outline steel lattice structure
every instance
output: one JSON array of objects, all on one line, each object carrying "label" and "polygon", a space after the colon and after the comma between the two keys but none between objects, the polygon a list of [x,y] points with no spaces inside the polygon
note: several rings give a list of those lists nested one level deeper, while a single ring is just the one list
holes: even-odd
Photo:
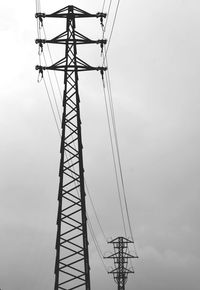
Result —
[{"label": "steel lattice structure", "polygon": [[76,18],[95,17],[99,17],[101,22],[106,15],[102,13],[92,14],[72,6],[68,6],[51,14],[37,13],[36,16],[42,22],[44,17],[62,18],[66,19],[66,30],[62,33],[50,40],[38,39],[35,41],[41,46],[46,43],[65,44],[65,57],[49,67],[35,66],[41,73],[46,69],[51,70],[64,71],[64,77],[63,107],[62,124],[61,146],[60,150],[61,156],[60,160],[59,181],[58,206],[57,225],[56,253],[55,272],[55,285],[54,289],[72,290],[80,287],[85,289],[90,290],[90,272],[88,246],[87,223],[85,198],[84,175],[81,129],[80,107],[80,103],[78,87],[78,72],[83,71],[98,70],[102,73],[107,68],[101,67],[92,67],[77,56],[77,45],[82,44],[96,43],[102,46],[107,41],[103,40],[94,41],[88,38],[76,31]]},{"label": "steel lattice structure", "polygon": [[133,242],[126,238],[122,237],[118,237],[118,238],[111,240],[113,241],[107,242],[113,244],[114,250],[114,254],[111,255],[104,258],[113,259],[114,261],[114,269],[108,272],[108,273],[113,275],[114,279],[118,286],[117,290],[125,290],[125,285],[128,279],[128,274],[134,273],[134,271],[132,268],[128,268],[128,260],[132,258],[137,258],[137,256],[134,256],[129,253],[128,244],[133,243]]}]

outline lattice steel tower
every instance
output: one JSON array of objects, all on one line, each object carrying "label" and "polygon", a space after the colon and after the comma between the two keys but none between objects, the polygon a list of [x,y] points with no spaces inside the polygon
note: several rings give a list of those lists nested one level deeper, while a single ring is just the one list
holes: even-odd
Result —
[{"label": "lattice steel tower", "polygon": [[126,238],[122,237],[118,237],[118,238],[111,240],[113,241],[107,242],[113,244],[114,249],[114,253],[109,256],[105,257],[105,258],[114,260],[114,269],[113,269],[107,273],[112,274],[113,274],[114,279],[117,284],[118,288],[116,289],[121,290],[125,290],[125,285],[128,279],[128,274],[134,273],[133,269],[128,267],[128,263],[129,259],[134,258],[139,258],[136,256],[134,256],[129,253],[128,245],[133,242]]},{"label": "lattice steel tower", "polygon": [[62,117],[61,156],[60,160],[59,181],[58,205],[57,226],[56,254],[55,271],[55,290],[61,289],[66,290],[80,288],[90,290],[90,273],[88,247],[87,222],[85,198],[84,177],[82,146],[79,91],[78,90],[78,71],[85,71],[96,70],[102,73],[107,68],[101,67],[92,67],[77,56],[77,45],[95,43],[100,44],[101,49],[106,40],[92,40],[76,31],[76,18],[95,17],[100,19],[101,23],[106,15],[102,13],[92,14],[72,6],[68,6],[51,14],[37,13],[36,16],[42,22],[44,17],[61,18],[66,19],[66,30],[62,33],[50,40],[38,39],[35,41],[41,46],[46,43],[62,44],[65,45],[65,56],[60,60],[50,66],[35,66],[42,74],[44,70],[64,71],[63,113]]}]

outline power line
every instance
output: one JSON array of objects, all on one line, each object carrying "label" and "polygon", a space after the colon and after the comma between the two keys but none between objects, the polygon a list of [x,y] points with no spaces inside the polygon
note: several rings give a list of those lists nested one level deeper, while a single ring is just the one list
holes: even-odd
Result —
[{"label": "power line", "polygon": [[105,0],[104,0],[102,6],[102,10],[101,8],[102,14],[104,12],[105,2]]},{"label": "power line", "polygon": [[[57,112],[60,122],[61,124],[61,115],[59,110],[58,105],[56,98],[55,92],[52,81],[50,75],[49,71],[47,69],[47,72],[51,88],[52,89],[53,97],[55,104]],[[44,53],[43,51],[43,56],[46,67],[47,65],[47,63],[46,58]]]},{"label": "power line", "polygon": [[113,21],[111,29],[110,35],[108,39],[108,42],[106,47],[105,56],[103,58],[103,66],[105,63],[105,59],[106,55],[107,55],[111,40],[113,34],[114,28],[116,21],[117,16],[119,8],[119,5],[121,0],[118,0],[115,12]]},{"label": "power line", "polygon": [[35,2],[36,6],[36,13],[41,12],[41,5],[40,0],[36,0]]},{"label": "power line", "polygon": [[85,179],[85,184],[87,193],[89,197],[91,204],[93,208],[93,210],[95,214],[96,219],[98,223],[100,229],[105,240],[106,242],[106,236],[104,232],[98,216],[97,213],[97,212],[94,205],[93,201],[89,192],[89,189],[86,181]]},{"label": "power line", "polygon": [[97,251],[98,255],[99,256],[105,270],[107,273],[107,269],[103,259],[103,254],[101,250],[98,242],[95,235],[91,222],[88,216],[88,222],[90,233],[92,238]]},{"label": "power line", "polygon": [[103,30],[103,34],[104,32],[103,36],[105,34],[106,28],[108,21],[109,17],[112,4],[112,1],[114,0],[110,0],[107,13],[106,20]]},{"label": "power line", "polygon": [[114,146],[112,137],[111,124],[109,115],[107,99],[106,98],[106,93],[104,85],[103,88],[104,96],[106,111],[107,119],[109,131],[110,140],[111,144],[112,156],[113,158],[114,168],[116,179],[118,195],[119,200],[120,204],[120,209],[122,217],[123,227],[125,235],[126,235],[126,228],[124,216],[123,211],[122,202],[120,192],[119,181],[118,179],[117,168],[115,156],[114,150]]},{"label": "power line", "polygon": [[[118,160],[119,164],[120,174],[122,185],[124,198],[126,211],[127,215],[128,223],[132,241],[134,241],[132,228],[130,220],[130,216],[129,213],[127,200],[125,186],[123,174],[120,155],[118,138],[117,133],[117,129],[116,125],[114,108],[112,92],[110,76],[109,71],[108,69],[106,76],[107,76],[107,83],[109,87],[109,96],[111,112],[113,123],[115,140],[116,144]],[[108,66],[108,64],[107,57],[106,58],[106,62]],[[137,252],[135,247],[135,251],[137,254]]]},{"label": "power line", "polygon": [[[120,178],[122,187],[122,192],[123,194],[125,207],[128,225],[132,241],[134,241],[133,237],[133,233],[131,225],[130,218],[127,201],[126,192],[124,182],[122,167],[121,163],[121,159],[119,149],[119,144],[118,140],[117,131],[116,125],[114,108],[112,92],[110,76],[109,72],[109,68],[106,73],[106,82],[110,108],[111,120],[108,125],[110,129],[110,123],[112,123],[114,138],[116,149],[117,158],[118,162]],[[105,55],[106,65],[108,68],[108,64],[107,55]],[[134,243],[134,245],[136,254],[137,254],[136,248]],[[110,135],[112,139],[112,134],[110,134]],[[106,111],[108,110],[106,107]],[[116,175],[117,177],[119,176],[117,175]],[[116,182],[119,183],[119,181]],[[109,117],[108,113],[107,114]],[[116,160],[115,163],[116,165]]]},{"label": "power line", "polygon": [[60,136],[60,131],[56,117],[52,102],[50,96],[50,94],[48,90],[47,84],[44,77],[43,76],[43,80],[45,87],[46,91],[50,105],[51,109],[54,119],[54,120],[56,124],[57,129],[59,133]]},{"label": "power line", "polygon": [[[61,100],[62,102],[62,95],[60,87],[57,76],[56,72],[54,70],[54,74],[56,81],[56,82],[58,89]],[[51,61],[52,65],[53,64],[53,60],[49,45],[50,44],[46,43],[48,50]],[[47,39],[46,34],[46,32],[44,26],[43,27],[43,28],[45,39]]]},{"label": "power line", "polygon": [[[119,186],[118,176],[117,172],[115,156],[114,151],[113,141],[112,140],[111,125],[110,123],[112,123],[117,157],[119,167],[119,171],[122,188],[122,192],[123,194],[126,212],[129,230],[131,235],[132,241],[133,239],[133,234],[131,226],[129,213],[128,208],[126,195],[124,181],[122,170],[121,161],[119,150],[119,147],[117,133],[114,109],[112,95],[111,82],[110,80],[109,69],[106,73],[106,82],[107,86],[109,103],[111,116],[111,122],[110,121],[109,119],[108,106],[106,98],[105,88],[103,84],[103,86],[105,103],[106,107],[106,111],[108,123],[110,137],[114,166],[117,184],[119,200],[120,201],[120,205],[122,216],[124,230],[126,236],[126,230],[123,212],[121,196]],[[112,25],[110,35],[108,39],[108,43],[106,49],[106,50],[103,56],[103,65],[105,62],[108,68],[107,54],[111,41],[116,21],[117,15],[119,8],[120,0],[118,0],[116,8]],[[103,39],[108,21],[108,17],[107,17],[106,21],[105,26],[103,29]],[[112,3],[112,0],[110,0],[109,5],[108,11],[108,15],[107,16],[109,16],[110,11]],[[105,5],[105,0],[103,3],[102,11]]]}]

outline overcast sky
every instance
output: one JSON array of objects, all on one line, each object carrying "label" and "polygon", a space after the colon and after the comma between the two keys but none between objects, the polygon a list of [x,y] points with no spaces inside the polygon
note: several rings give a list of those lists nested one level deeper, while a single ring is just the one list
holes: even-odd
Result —
[{"label": "overcast sky", "polygon": [[[200,2],[196,0],[127,0],[121,2],[108,54],[120,149],[129,207],[139,259],[134,261],[135,275],[129,277],[126,290],[198,290],[200,282],[200,253],[199,249],[200,239],[199,229],[200,211],[199,199],[200,177],[200,100]],[[1,136],[0,153],[0,286],[3,290],[45,290],[53,289],[54,277],[54,268],[59,156],[59,138],[43,83],[37,83],[37,72],[33,69],[38,62],[37,46],[34,42],[36,36],[35,1],[20,1],[2,1],[0,15],[0,35],[1,39],[0,58],[1,67],[0,76],[0,132]],[[83,127],[84,158],[87,183],[100,220],[107,238],[115,237],[122,234],[121,221],[115,183],[103,95],[101,77],[97,72],[87,72],[80,75],[80,92]],[[90,255],[92,290],[107,290],[116,289],[116,285],[111,277],[105,271],[90,237]],[[103,0],[67,1],[41,0],[42,12],[50,13],[71,3],[94,14],[101,10]],[[98,19],[86,19],[76,28],[81,32],[98,39],[101,35]],[[82,51],[83,58],[94,65],[101,65],[100,53],[97,45]],[[96,236],[103,252],[112,251],[106,244],[96,224],[91,206],[87,198],[88,212],[95,229]],[[65,24],[58,27],[55,19],[45,20],[45,25],[48,35],[56,35],[64,30]],[[61,52],[53,45],[52,52],[54,59],[59,59]],[[113,5],[110,21],[117,1],[113,1]],[[111,266],[110,261],[105,261],[107,266]]]}]

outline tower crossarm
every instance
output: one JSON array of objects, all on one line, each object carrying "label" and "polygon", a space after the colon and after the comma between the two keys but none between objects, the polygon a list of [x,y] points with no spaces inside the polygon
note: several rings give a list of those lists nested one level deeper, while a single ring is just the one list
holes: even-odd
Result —
[{"label": "tower crossarm", "polygon": [[[56,37],[50,40],[42,39],[37,39],[35,40],[36,44],[40,44],[39,45],[47,43],[56,44],[65,44],[63,45],[69,44],[73,44],[72,41],[73,40],[68,40]],[[105,40],[92,40],[88,38],[84,37],[86,38],[78,38],[74,40],[76,44],[76,45],[85,44],[100,44],[101,46],[106,44],[108,42]],[[66,33],[63,33],[63,34],[59,36],[65,36]]]},{"label": "tower crossarm", "polygon": [[[108,271],[108,274],[120,274],[121,272],[122,271],[118,268],[117,268],[115,269],[114,269],[110,271]],[[130,273],[134,274],[134,270],[125,268],[123,268],[123,273],[126,274],[132,274]]]},{"label": "tower crossarm", "polygon": [[[116,252],[116,253],[110,255],[110,256],[105,257],[103,258],[110,259],[108,258],[112,259],[117,258],[119,256],[120,252]],[[124,253],[123,251],[123,257],[128,259],[133,258],[137,258],[137,256],[134,256],[128,253]]]},{"label": "tower crossarm", "polygon": [[[79,18],[87,18],[85,17],[92,18],[98,18],[102,19],[106,17],[106,14],[104,13],[99,12],[95,14],[92,14],[78,8],[74,6],[70,5],[66,7],[55,12],[50,14],[40,13],[36,13],[35,16],[37,18],[48,18],[46,17],[55,18],[66,18],[70,19]],[[73,10],[73,13],[70,12]]]},{"label": "tower crossarm", "polygon": [[[73,72],[75,69],[80,72],[81,71],[99,71],[101,72],[106,71],[107,68],[105,67],[95,67],[91,66],[86,63],[79,63],[81,64],[73,65],[68,65],[67,67],[67,71],[69,72]],[[50,66],[43,66],[37,65],[35,68],[41,72],[44,70],[50,70],[61,71],[65,71],[65,69],[66,65],[64,63],[60,62]]]},{"label": "tower crossarm", "polygon": [[116,238],[108,242],[109,245],[109,243],[112,244],[119,244],[119,241],[123,241],[123,243],[132,243],[133,245],[134,242],[124,237],[120,237]]}]

